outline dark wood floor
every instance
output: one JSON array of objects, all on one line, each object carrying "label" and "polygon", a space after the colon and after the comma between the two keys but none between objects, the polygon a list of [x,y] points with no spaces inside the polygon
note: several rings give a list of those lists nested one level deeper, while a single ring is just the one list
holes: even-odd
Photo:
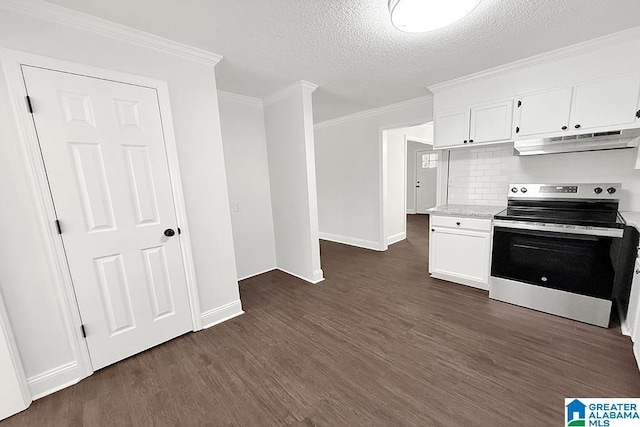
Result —
[{"label": "dark wood floor", "polygon": [[241,282],[242,303],[247,314],[202,332],[191,333],[105,369],[74,386],[34,402],[30,408],[0,424],[4,426],[123,425],[351,426],[368,425],[392,426],[415,425],[471,426],[562,425],[565,397],[640,397],[640,378],[629,339],[615,329],[607,330],[490,300],[485,292],[427,277],[428,217],[409,215],[408,238],[382,253],[326,242],[322,243],[322,264],[327,281],[313,286],[280,272],[272,272]]}]

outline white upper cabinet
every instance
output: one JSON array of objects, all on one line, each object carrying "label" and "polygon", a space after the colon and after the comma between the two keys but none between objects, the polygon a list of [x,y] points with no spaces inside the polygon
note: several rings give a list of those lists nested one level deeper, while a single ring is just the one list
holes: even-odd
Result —
[{"label": "white upper cabinet", "polygon": [[434,121],[435,133],[434,148],[449,148],[473,144],[483,144],[510,141],[512,136],[513,99],[490,103],[459,109],[446,111],[435,114]]},{"label": "white upper cabinet", "polygon": [[470,111],[468,107],[463,109],[448,111],[436,114],[434,120],[435,131],[434,138],[434,143],[435,147],[446,147],[460,145],[467,143],[469,138],[469,123]]},{"label": "white upper cabinet", "polygon": [[572,125],[581,129],[590,129],[611,126],[622,126],[636,123],[640,91],[640,75],[633,75],[604,80],[583,84],[576,87],[575,93],[573,121]]},{"label": "white upper cabinet", "polygon": [[513,100],[510,100],[487,104],[471,108],[470,119],[470,142],[475,143],[506,141],[511,140],[512,134]]},{"label": "white upper cabinet", "polygon": [[515,138],[520,140],[535,137],[550,137],[626,129],[636,127],[640,124],[638,108],[640,93],[640,74],[633,74],[589,82],[570,87],[566,87],[519,96],[515,125]]},{"label": "white upper cabinet", "polygon": [[518,102],[519,118],[516,127],[516,138],[520,138],[562,131],[566,131],[569,127],[573,87],[564,88],[530,94],[521,97]]}]

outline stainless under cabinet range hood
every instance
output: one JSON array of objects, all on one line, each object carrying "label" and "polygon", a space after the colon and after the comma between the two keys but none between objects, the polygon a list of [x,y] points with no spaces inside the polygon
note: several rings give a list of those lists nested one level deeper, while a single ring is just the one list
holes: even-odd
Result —
[{"label": "stainless under cabinet range hood", "polygon": [[514,150],[521,156],[564,153],[605,150],[631,148],[638,147],[640,143],[640,129],[633,129],[629,130],[614,131],[548,138],[514,141]]}]

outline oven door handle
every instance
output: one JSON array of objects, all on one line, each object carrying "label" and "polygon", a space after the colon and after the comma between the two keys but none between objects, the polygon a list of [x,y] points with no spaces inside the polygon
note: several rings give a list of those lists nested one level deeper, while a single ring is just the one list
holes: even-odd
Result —
[{"label": "oven door handle", "polygon": [[588,235],[618,238],[622,238],[624,233],[623,229],[615,229],[596,227],[586,228],[566,228],[562,225],[558,224],[550,224],[532,223],[521,221],[495,220],[493,222],[494,227],[498,227],[515,229],[539,231],[552,232],[566,234]]}]

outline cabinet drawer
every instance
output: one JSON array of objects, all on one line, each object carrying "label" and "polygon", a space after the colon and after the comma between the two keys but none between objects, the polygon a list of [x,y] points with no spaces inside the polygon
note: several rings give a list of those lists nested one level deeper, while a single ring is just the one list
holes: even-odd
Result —
[{"label": "cabinet drawer", "polygon": [[465,229],[484,231],[491,231],[491,219],[484,219],[464,217],[457,217],[445,216],[431,215],[430,222],[431,226],[445,227]]}]

